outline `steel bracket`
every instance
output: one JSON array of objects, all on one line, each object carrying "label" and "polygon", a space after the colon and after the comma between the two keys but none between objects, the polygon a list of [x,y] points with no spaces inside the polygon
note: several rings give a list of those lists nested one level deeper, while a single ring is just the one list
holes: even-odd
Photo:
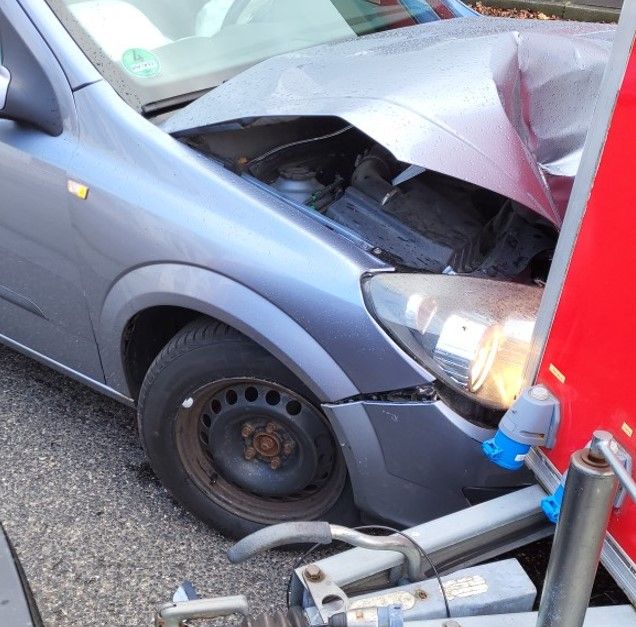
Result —
[{"label": "steel bracket", "polygon": [[323,623],[328,624],[330,617],[335,614],[345,612],[349,609],[349,599],[345,592],[330,579],[320,568],[315,565],[309,565],[303,569],[302,574],[304,582],[322,619]]}]

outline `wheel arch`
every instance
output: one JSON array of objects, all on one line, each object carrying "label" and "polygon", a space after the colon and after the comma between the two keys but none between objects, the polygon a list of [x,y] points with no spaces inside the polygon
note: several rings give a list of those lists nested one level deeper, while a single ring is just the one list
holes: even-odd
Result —
[{"label": "wheel arch", "polygon": [[126,340],[132,323],[152,311],[166,310],[183,312],[177,317],[187,322],[197,315],[205,315],[231,326],[264,348],[291,370],[323,402],[331,402],[355,395],[359,392],[346,374],[316,340],[294,320],[267,299],[243,285],[227,277],[203,268],[180,264],[165,263],[139,267],[122,276],[109,290],[100,313],[97,335],[107,385],[127,396],[134,397],[137,391],[126,366]]}]

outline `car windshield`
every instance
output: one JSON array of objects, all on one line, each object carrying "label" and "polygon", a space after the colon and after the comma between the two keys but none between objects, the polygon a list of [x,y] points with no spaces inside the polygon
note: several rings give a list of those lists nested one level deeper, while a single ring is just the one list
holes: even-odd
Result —
[{"label": "car windshield", "polygon": [[246,68],[272,56],[323,43],[342,40],[380,31],[469,14],[470,10],[456,0],[179,0],[46,0],[87,55],[126,100],[137,109],[146,112],[178,106],[228,79]]}]

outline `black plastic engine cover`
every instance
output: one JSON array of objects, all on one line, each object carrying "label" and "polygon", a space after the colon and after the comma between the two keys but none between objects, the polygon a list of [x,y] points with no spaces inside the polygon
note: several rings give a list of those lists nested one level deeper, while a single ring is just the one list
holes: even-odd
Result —
[{"label": "black plastic engine cover", "polygon": [[427,185],[412,185],[407,189],[395,194],[383,207],[356,188],[349,187],[342,198],[330,206],[325,215],[355,232],[364,239],[395,257],[405,266],[438,274],[448,267],[455,253],[477,237],[486,222],[483,215],[472,205],[470,195],[464,190],[452,195],[453,199]]}]

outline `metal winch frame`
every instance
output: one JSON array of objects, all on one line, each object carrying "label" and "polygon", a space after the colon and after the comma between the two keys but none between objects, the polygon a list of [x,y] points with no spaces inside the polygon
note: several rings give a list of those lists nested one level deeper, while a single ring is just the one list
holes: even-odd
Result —
[{"label": "metal winch frame", "polygon": [[357,547],[295,569],[289,598],[295,614],[250,618],[248,602],[244,596],[176,601],[160,608],[156,616],[157,627],[180,627],[195,619],[242,614],[244,625],[359,627],[487,627],[502,626],[579,627],[583,625],[636,625],[636,612],[631,605],[587,609],[611,510],[617,505],[616,495],[619,482],[631,498],[636,498],[636,484],[625,470],[624,459],[619,456],[611,433],[596,431],[588,447],[574,453],[568,471],[539,613],[531,612],[537,590],[515,559],[483,563],[511,550],[553,534],[554,528],[544,514],[544,501],[550,496],[538,484],[389,536],[376,536],[324,522],[290,522],[266,528],[237,543],[229,552],[229,560],[238,564],[270,548],[299,543],[327,544],[335,540]]},{"label": "metal winch frame", "polygon": [[[546,494],[536,485],[410,529],[402,535],[374,536],[336,525],[318,522],[285,523],[264,529],[242,540],[229,550],[229,560],[235,563],[242,562],[265,550],[290,544],[327,544],[336,539],[357,547],[339,554],[296,569],[293,575],[290,597],[291,606],[303,607],[306,625],[332,624],[335,616],[353,612],[346,624],[361,622],[380,625],[378,610],[399,605],[403,610],[402,622],[415,622],[447,615],[438,582],[431,579],[431,565],[421,556],[426,553],[441,575],[451,611],[462,606],[472,613],[478,612],[485,596],[493,612],[504,606],[530,610],[537,592],[514,559],[473,569],[466,567],[551,534],[553,529],[541,511],[540,501]],[[190,600],[168,604],[157,611],[156,624],[162,627],[178,627],[188,619],[242,614],[247,620],[249,612],[245,596],[205,600]],[[386,627],[397,623],[386,616]],[[520,590],[522,597],[514,598]]]}]

